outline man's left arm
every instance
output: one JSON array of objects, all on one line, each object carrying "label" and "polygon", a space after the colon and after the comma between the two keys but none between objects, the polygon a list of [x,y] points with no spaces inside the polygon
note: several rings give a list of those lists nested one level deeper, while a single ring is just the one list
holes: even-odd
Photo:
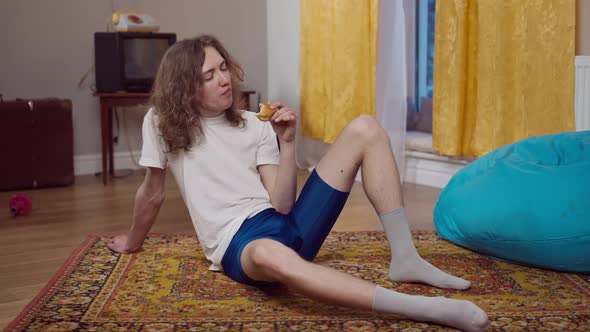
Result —
[{"label": "man's left arm", "polygon": [[297,189],[297,168],[295,158],[296,151],[295,138],[296,118],[295,111],[280,104],[274,104],[270,107],[277,107],[279,109],[270,120],[273,128],[278,137],[280,146],[279,159],[279,165],[261,165],[258,169],[264,186],[269,194],[272,204],[278,212],[285,214],[289,213],[293,207],[295,202]]},{"label": "man's left arm", "polygon": [[272,205],[279,213],[288,214],[294,205],[296,196],[297,186],[297,169],[295,161],[295,145],[292,141],[291,143],[281,143],[280,158],[280,165],[272,165],[268,164],[259,166],[259,171],[264,186],[268,191]]}]

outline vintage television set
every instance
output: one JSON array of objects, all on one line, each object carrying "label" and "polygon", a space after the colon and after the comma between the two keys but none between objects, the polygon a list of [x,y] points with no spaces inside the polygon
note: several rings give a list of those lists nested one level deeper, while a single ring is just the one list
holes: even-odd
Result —
[{"label": "vintage television set", "polygon": [[97,32],[94,34],[95,64],[96,92],[100,93],[123,92],[150,92],[161,59],[168,48],[177,41],[175,33],[129,32]]}]

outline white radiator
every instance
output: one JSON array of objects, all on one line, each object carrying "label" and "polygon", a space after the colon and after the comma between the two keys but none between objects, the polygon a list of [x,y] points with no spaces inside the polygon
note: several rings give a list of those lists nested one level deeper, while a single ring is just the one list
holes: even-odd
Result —
[{"label": "white radiator", "polygon": [[576,130],[579,131],[590,130],[590,56],[576,56],[575,63],[575,110]]}]

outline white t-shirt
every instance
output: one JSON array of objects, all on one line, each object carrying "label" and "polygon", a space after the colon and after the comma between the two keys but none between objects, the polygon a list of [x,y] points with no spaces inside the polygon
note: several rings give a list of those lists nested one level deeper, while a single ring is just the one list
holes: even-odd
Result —
[{"label": "white t-shirt", "polygon": [[144,119],[142,132],[143,140],[142,154],[139,162],[142,166],[162,168],[169,167],[175,178],[184,201],[189,211],[196,232],[206,256],[212,263],[210,270],[221,270],[220,263],[231,240],[242,224],[244,220],[263,210],[272,207],[268,193],[264,187],[257,169],[257,165],[270,164],[279,164],[278,146],[275,133],[269,123],[259,121],[252,112],[243,111],[245,126],[241,128],[229,126],[224,114],[215,118],[202,118],[203,136],[198,144],[193,144],[189,152],[164,153],[165,149],[157,127],[153,110],[149,110]]}]

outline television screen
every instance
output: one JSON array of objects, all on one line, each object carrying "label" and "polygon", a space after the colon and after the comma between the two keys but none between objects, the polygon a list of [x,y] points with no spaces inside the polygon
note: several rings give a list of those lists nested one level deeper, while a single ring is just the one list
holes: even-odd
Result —
[{"label": "television screen", "polygon": [[169,39],[141,38],[124,39],[124,70],[125,78],[130,79],[149,79],[155,77],[161,59],[169,46]]}]

